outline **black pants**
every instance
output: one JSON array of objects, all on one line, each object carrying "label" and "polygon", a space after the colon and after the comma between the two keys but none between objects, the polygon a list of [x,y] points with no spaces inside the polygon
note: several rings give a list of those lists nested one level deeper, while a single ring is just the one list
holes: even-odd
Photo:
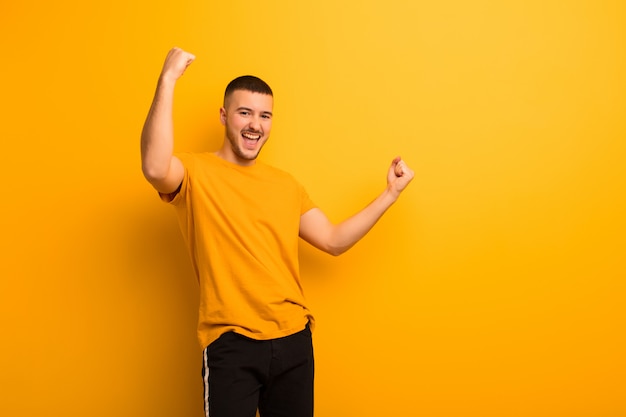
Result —
[{"label": "black pants", "polygon": [[304,330],[293,335],[282,338],[264,341],[257,341],[232,332],[225,333],[204,350],[204,363],[203,370],[206,417],[255,417],[257,408],[261,417],[313,417],[313,392],[314,364],[311,332],[308,326]]}]

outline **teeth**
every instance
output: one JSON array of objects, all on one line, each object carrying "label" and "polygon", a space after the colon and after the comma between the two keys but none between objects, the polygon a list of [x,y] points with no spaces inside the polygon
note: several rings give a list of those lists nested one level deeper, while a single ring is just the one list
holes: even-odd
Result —
[{"label": "teeth", "polygon": [[259,140],[261,136],[262,135],[256,134],[244,133],[241,135],[247,139],[254,140]]}]

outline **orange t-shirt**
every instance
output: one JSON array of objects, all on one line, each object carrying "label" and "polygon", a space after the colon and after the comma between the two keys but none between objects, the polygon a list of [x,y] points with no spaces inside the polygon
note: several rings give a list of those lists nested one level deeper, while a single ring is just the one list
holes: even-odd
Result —
[{"label": "orange t-shirt", "polygon": [[198,328],[198,338],[203,349],[225,332],[232,331],[257,340],[265,340],[287,336],[303,329],[309,321],[313,324],[313,317],[306,305],[300,281],[298,256],[299,223],[301,214],[315,207],[302,186],[290,174],[257,161],[254,165],[245,167],[230,163],[211,153],[190,153],[178,155],[185,167],[184,178],[179,193],[170,201],[176,208],[181,229],[186,242],[200,287],[200,304]]}]

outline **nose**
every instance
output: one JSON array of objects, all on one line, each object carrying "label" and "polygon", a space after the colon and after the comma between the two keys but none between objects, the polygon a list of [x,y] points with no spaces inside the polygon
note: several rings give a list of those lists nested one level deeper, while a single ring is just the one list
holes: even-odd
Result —
[{"label": "nose", "polygon": [[260,120],[258,116],[254,116],[256,117],[252,117],[249,124],[249,127],[251,130],[258,131],[261,129],[261,125]]}]

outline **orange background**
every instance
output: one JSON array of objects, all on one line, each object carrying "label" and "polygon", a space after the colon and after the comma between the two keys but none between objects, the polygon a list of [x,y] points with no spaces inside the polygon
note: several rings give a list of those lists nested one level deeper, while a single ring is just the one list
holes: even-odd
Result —
[{"label": "orange background", "polygon": [[222,141],[218,112],[224,86],[235,76],[252,72],[268,81],[276,93],[274,131],[261,159],[291,172],[332,219],[340,220],[362,207],[383,189],[387,165],[399,153],[416,171],[416,180],[372,232],[350,252],[336,259],[302,245],[301,266],[306,293],[316,317],[317,416],[540,417],[626,417],[625,255],[626,245],[626,7],[623,1],[424,1],[210,2],[40,1],[0,5],[2,178],[3,182],[0,301],[0,415],[13,417],[50,416],[202,416],[200,356],[195,337],[197,288],[172,209],[161,203],[140,172],[139,135],[165,54],[175,44],[198,56],[177,87],[175,110],[177,150],[214,150]]}]

